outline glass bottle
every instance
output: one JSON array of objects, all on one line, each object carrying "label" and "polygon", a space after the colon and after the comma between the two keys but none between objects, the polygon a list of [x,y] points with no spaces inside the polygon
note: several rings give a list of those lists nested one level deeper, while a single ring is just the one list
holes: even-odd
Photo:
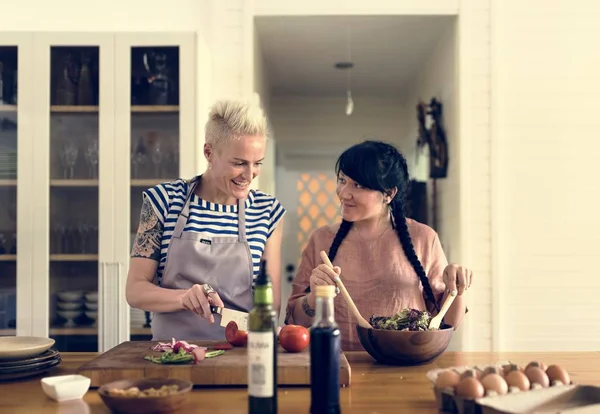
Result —
[{"label": "glass bottle", "polygon": [[316,316],[310,331],[310,351],[311,397],[310,414],[341,414],[339,395],[340,391],[340,363],[341,345],[340,330],[334,318],[334,308],[335,286],[316,286]]},{"label": "glass bottle", "polygon": [[277,414],[277,336],[277,315],[273,307],[273,290],[271,281],[266,272],[266,263],[263,261],[254,285],[253,307],[249,313],[248,322],[249,327],[247,348],[248,356],[248,400],[249,414]]}]

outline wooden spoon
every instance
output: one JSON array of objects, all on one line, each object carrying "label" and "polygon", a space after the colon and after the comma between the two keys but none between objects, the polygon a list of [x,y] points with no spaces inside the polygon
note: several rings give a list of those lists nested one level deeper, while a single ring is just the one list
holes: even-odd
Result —
[{"label": "wooden spoon", "polygon": [[436,316],[431,319],[428,329],[431,330],[439,329],[443,318],[452,304],[454,300],[457,295],[457,291],[452,291],[446,298],[439,312]]},{"label": "wooden spoon", "polygon": [[[350,309],[357,321],[360,326],[367,329],[372,329],[372,327],[368,321],[362,317],[355,304],[344,285],[341,279],[338,276],[334,279]],[[320,254],[322,260],[324,264],[328,266],[333,270],[334,267],[328,257],[325,251],[321,251]]]}]

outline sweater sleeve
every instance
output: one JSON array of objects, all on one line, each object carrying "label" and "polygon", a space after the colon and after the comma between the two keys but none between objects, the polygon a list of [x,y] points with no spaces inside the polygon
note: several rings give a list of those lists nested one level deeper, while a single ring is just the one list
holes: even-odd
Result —
[{"label": "sweater sleeve", "polygon": [[295,277],[292,283],[292,291],[287,303],[285,323],[288,324],[294,324],[293,312],[297,301],[302,299],[307,293],[307,290],[310,286],[310,277],[313,270],[316,266],[317,260],[316,252],[315,233],[313,232],[309,239],[307,245],[302,254],[301,262]]}]

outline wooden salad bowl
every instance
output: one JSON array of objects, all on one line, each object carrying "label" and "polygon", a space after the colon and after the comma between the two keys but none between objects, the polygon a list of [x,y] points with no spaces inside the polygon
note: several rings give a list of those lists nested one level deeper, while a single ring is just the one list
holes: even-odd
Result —
[{"label": "wooden salad bowl", "polygon": [[378,362],[382,364],[391,365],[410,366],[426,364],[436,359],[446,350],[453,336],[454,327],[443,323],[438,330],[424,331],[403,331],[366,328],[356,325],[356,329],[361,343],[366,352]]}]

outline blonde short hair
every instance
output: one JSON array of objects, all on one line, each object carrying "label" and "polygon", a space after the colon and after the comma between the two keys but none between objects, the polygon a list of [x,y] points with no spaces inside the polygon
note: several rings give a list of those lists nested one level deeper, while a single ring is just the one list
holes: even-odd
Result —
[{"label": "blonde short hair", "polygon": [[260,106],[243,100],[230,100],[219,100],[213,105],[209,113],[209,118],[205,127],[205,137],[206,143],[216,146],[218,146],[233,139],[237,139],[243,136],[251,136],[262,135],[267,136],[268,130],[267,120]]}]

